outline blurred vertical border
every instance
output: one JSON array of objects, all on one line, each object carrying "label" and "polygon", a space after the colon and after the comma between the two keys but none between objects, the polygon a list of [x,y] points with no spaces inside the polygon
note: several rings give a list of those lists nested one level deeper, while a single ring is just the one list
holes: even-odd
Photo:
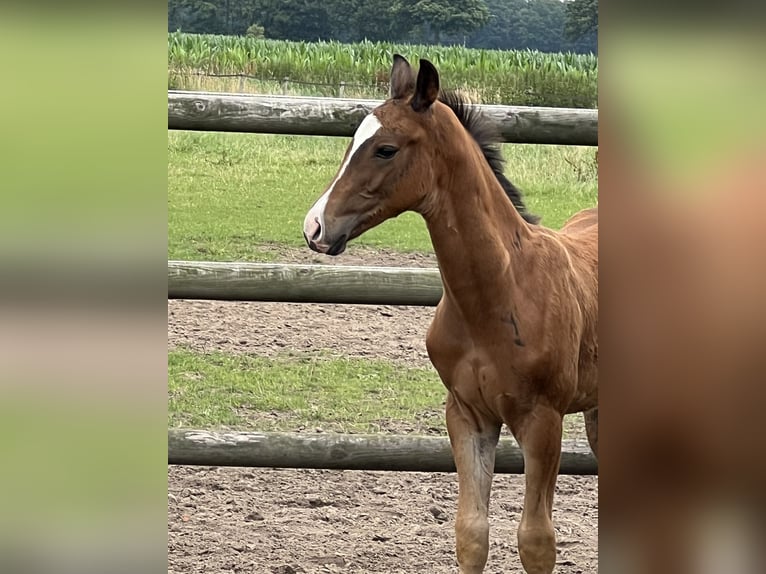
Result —
[{"label": "blurred vertical border", "polygon": [[133,3],[5,3],[0,8],[0,66],[4,75],[0,97],[0,371],[0,572],[162,571],[165,563],[166,429],[166,4],[150,6]]},{"label": "blurred vertical border", "polygon": [[602,4],[600,15],[599,157],[601,346],[600,353],[600,569],[605,572],[661,573],[753,573],[766,571],[763,549],[766,472],[766,352],[766,139],[766,66],[763,10],[754,3],[619,3]]}]

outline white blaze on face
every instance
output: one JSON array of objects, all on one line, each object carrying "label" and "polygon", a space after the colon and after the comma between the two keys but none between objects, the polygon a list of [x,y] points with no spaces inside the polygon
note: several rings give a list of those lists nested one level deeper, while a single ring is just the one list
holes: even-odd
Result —
[{"label": "white blaze on face", "polygon": [[323,244],[325,232],[325,228],[324,211],[330,195],[339,179],[341,178],[354,155],[364,142],[374,136],[381,126],[381,124],[376,116],[371,113],[364,118],[354,135],[351,148],[336,177],[330,185],[325,193],[317,200],[304,219],[304,233],[311,240],[318,226],[320,227],[320,234],[315,240],[317,244]]}]

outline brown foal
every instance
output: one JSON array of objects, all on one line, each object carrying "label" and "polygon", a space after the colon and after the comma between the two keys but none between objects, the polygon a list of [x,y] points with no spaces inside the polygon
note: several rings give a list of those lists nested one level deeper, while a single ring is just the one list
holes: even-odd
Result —
[{"label": "brown foal", "polygon": [[530,574],[548,574],[554,570],[556,553],[552,506],[560,459],[563,415],[584,411],[589,441],[595,453],[597,446],[597,209],[580,211],[558,232],[539,226],[525,210],[519,193],[502,174],[502,158],[486,120],[455,96],[440,94],[438,73],[431,63],[422,59],[417,77],[406,60],[397,54],[391,73],[391,97],[362,121],[332,183],[307,214],[303,232],[311,249],[334,256],[344,251],[347,242],[380,223],[407,210],[419,212],[426,221],[441,272],[444,293],[427,336],[428,355],[448,390],[446,419],[459,480],[459,497],[455,530],[458,563],[462,574],[482,573],[488,556],[488,509],[496,448],[502,424],[507,424],[523,449],[526,485],[523,512],[517,535],[522,567]]}]

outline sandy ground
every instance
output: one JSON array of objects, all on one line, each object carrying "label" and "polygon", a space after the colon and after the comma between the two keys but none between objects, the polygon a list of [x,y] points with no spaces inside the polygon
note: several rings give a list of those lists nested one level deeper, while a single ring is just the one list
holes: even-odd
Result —
[{"label": "sandy ground", "polygon": [[[189,467],[168,468],[168,573],[243,572],[274,574],[356,572],[395,573],[456,573],[453,532],[458,480],[455,474]],[[321,352],[344,356],[385,359],[402,365],[429,366],[423,339],[434,309],[410,307],[317,305],[199,301],[168,301],[168,346],[207,352],[214,350],[270,356]],[[598,571],[597,536],[597,477],[559,477],[554,512],[559,554],[556,572],[572,574]],[[494,478],[491,508],[490,556],[486,573],[522,573],[516,547],[516,534],[523,497],[523,477],[500,474]],[[340,258],[321,257],[305,250],[278,249],[278,259],[283,262],[421,267],[436,266],[433,256],[352,248]]]}]

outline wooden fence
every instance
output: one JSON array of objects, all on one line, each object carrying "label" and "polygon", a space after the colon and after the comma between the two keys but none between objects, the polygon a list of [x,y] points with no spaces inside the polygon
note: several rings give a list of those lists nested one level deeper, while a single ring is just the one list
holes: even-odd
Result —
[{"label": "wooden fence", "polygon": [[[250,466],[259,467],[441,472],[455,472],[455,466],[449,441],[446,437],[381,435],[365,435],[312,433],[218,432],[178,429],[172,429],[168,435],[169,464],[223,466]],[[564,474],[585,475],[597,474],[597,464],[585,441],[569,441],[564,444],[559,471]],[[495,473],[522,473],[524,467],[523,454],[514,440],[504,438],[499,442],[496,454]]]},{"label": "wooden fence", "polygon": [[168,261],[168,297],[178,299],[199,299],[315,303],[408,305],[435,306],[442,296],[442,285],[438,269],[316,265]]},{"label": "wooden fence", "polygon": [[[203,92],[168,91],[168,129],[303,135],[341,136],[350,137],[364,117],[382,102],[377,100],[294,97],[213,93]],[[497,126],[504,142],[512,143],[552,144],[596,146],[598,142],[598,111],[589,109],[480,105],[480,109]]]},{"label": "wooden fence", "polygon": [[[441,297],[442,286],[438,269],[168,261],[168,298],[351,304],[436,305]],[[173,429],[168,431],[168,464],[371,470],[454,471],[454,465],[448,439],[441,437],[423,437],[379,435],[297,434],[247,432],[218,432]],[[168,129],[307,135],[351,136],[363,117],[381,102],[370,100],[349,100],[168,91]],[[495,121],[505,142],[548,144],[597,145],[597,110],[479,106]],[[560,472],[566,474],[597,474],[597,461],[586,445],[567,441],[563,446]],[[496,458],[496,472],[523,473],[523,457],[515,442],[501,439]]]}]

